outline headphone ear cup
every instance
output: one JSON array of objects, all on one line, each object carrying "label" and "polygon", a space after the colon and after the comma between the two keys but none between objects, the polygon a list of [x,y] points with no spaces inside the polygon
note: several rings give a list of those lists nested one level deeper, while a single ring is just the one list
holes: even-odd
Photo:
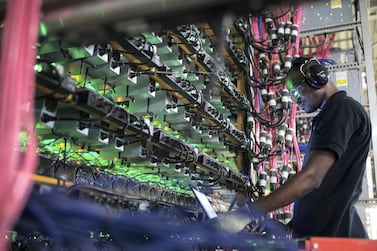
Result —
[{"label": "headphone ear cup", "polygon": [[328,71],[325,67],[321,65],[315,64],[316,65],[312,65],[307,69],[309,70],[305,73],[305,77],[308,82],[315,88],[320,88],[328,83]]}]

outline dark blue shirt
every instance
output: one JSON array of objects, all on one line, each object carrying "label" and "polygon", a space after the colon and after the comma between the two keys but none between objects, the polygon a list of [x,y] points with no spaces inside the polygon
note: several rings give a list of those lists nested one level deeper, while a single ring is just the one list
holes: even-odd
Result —
[{"label": "dark blue shirt", "polygon": [[334,152],[336,156],[336,161],[325,176],[319,188],[311,192],[296,202],[294,210],[294,215],[291,223],[294,231],[294,237],[317,236],[351,237],[356,238],[367,238],[367,234],[357,213],[354,204],[358,199],[361,192],[363,176],[369,151],[371,134],[371,125],[369,117],[362,105],[350,97],[343,91],[339,91],[329,98],[320,113],[313,119],[311,137],[306,152],[303,166],[304,167],[311,150],[325,149]]}]

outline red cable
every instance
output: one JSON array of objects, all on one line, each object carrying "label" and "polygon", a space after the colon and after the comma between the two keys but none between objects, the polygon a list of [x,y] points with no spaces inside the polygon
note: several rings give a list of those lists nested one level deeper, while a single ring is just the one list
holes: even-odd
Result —
[{"label": "red cable", "polygon": [[[293,135],[293,139],[292,140],[294,152],[296,157],[297,165],[297,171],[300,171],[301,169],[301,158],[300,151],[298,145],[298,143],[295,132]],[[295,121],[296,117],[297,104],[293,103],[295,104],[292,104],[291,114],[289,123],[289,127],[294,129],[295,127],[296,129],[296,125]]]},{"label": "red cable", "polygon": [[294,48],[294,55],[298,54],[299,53],[300,39],[301,24],[302,16],[302,6],[298,6],[297,9],[296,14],[294,18],[295,25],[296,23],[298,27],[298,33],[296,41]]}]

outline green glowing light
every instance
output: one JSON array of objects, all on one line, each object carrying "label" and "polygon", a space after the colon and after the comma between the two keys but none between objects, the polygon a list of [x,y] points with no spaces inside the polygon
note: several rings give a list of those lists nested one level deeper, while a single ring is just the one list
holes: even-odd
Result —
[{"label": "green glowing light", "polygon": [[40,28],[40,34],[43,36],[47,36],[48,30],[47,31],[47,26],[43,23],[41,21],[40,25],[39,30]]},{"label": "green glowing light", "polygon": [[151,32],[145,32],[143,33],[142,33],[148,42],[152,44],[160,44],[162,43],[162,39],[158,36],[155,36],[155,34]]},{"label": "green glowing light", "polygon": [[23,131],[22,130],[19,134],[19,139],[21,147],[21,151],[23,152],[26,151],[26,147],[28,143],[29,139],[27,132]]},{"label": "green glowing light", "polygon": [[286,82],[286,86],[289,91],[292,89],[293,89],[294,85],[292,80],[289,78],[287,78]]},{"label": "green glowing light", "polygon": [[37,72],[42,72],[43,70],[43,68],[41,64],[38,64],[34,65],[34,70]]},{"label": "green glowing light", "polygon": [[[65,141],[64,138],[51,137],[49,133],[51,129],[39,123],[37,123],[36,127],[39,132],[38,138],[39,142],[38,152],[42,153],[46,156],[51,156],[51,158],[55,158],[64,159],[68,162],[72,161],[78,165],[91,166],[96,166],[105,171],[117,175],[121,175],[132,179],[139,182],[147,183],[158,187],[162,189],[170,189],[178,193],[187,194],[191,194],[188,184],[190,183],[190,179],[182,174],[177,174],[174,169],[164,165],[151,166],[149,163],[142,162],[138,163],[124,163],[123,159],[114,158],[112,161],[107,158],[102,158],[98,152],[89,150],[79,145],[74,144],[68,140]],[[28,140],[28,136],[24,131],[20,136],[20,142],[26,142],[23,144],[27,145]],[[177,179],[171,179],[173,175],[179,175],[179,184],[177,184]],[[173,134],[179,134],[178,132],[170,129]],[[110,162],[112,162],[112,166],[110,167]]]}]

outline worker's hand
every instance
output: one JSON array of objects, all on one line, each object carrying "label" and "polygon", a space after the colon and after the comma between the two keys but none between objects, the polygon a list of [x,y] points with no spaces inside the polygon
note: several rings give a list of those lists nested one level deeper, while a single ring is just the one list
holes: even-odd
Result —
[{"label": "worker's hand", "polygon": [[289,238],[291,235],[291,228],[284,224],[279,221],[272,219],[267,219],[261,218],[251,223],[251,227],[250,229],[251,231],[256,233],[265,234],[276,237],[277,238]]},{"label": "worker's hand", "polygon": [[226,231],[230,233],[234,233],[242,231],[254,218],[249,214],[249,212],[248,208],[244,207],[239,209],[219,215],[218,217],[211,220],[214,227],[219,230]]}]

